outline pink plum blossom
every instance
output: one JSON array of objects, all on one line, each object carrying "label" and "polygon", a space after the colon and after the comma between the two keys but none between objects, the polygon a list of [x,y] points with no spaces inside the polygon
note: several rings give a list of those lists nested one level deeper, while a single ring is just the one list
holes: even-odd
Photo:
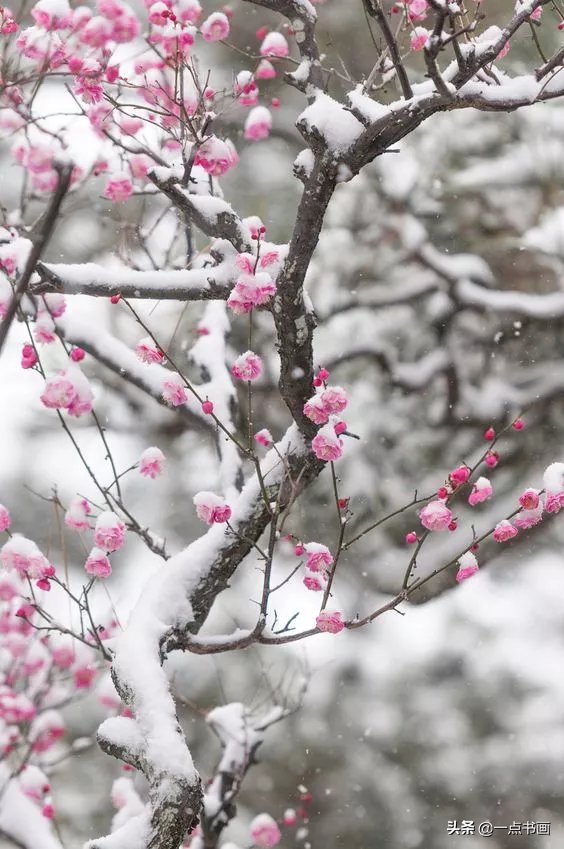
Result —
[{"label": "pink plum blossom", "polygon": [[15,534],[0,548],[0,561],[7,570],[14,570],[21,576],[36,580],[53,576],[54,572],[53,568],[34,542],[21,535]]},{"label": "pink plum blossom", "polygon": [[51,656],[55,665],[62,669],[70,668],[74,663],[76,656],[75,650],[72,644],[62,643],[54,646],[51,650]]},{"label": "pink plum blossom", "polygon": [[479,477],[473,485],[473,489],[468,498],[468,503],[472,506],[487,500],[492,497],[493,491],[492,485],[486,477]]},{"label": "pink plum blossom", "polygon": [[307,556],[306,564],[306,568],[313,572],[323,571],[330,567],[333,563],[333,557],[326,545],[314,542],[310,542],[304,546],[304,550]]},{"label": "pink plum blossom", "polygon": [[334,610],[323,610],[316,618],[316,626],[320,631],[335,634],[339,633],[346,627],[340,611]]},{"label": "pink plum blossom", "polygon": [[327,583],[327,577],[325,573],[315,573],[307,570],[302,582],[309,591],[320,591],[324,590]]},{"label": "pink plum blossom", "polygon": [[176,6],[177,8],[177,17],[183,22],[196,23],[198,20],[202,12],[202,8],[198,0],[177,0]]},{"label": "pink plum blossom", "polygon": [[262,59],[257,68],[255,73],[255,77],[260,80],[264,80],[276,78],[277,74],[275,67],[266,59]]},{"label": "pink plum blossom", "polygon": [[415,27],[410,36],[410,45],[412,50],[416,51],[420,51],[424,49],[431,32],[423,27]]},{"label": "pink plum blossom", "polygon": [[326,412],[330,414],[334,414],[342,412],[347,406],[348,402],[345,390],[341,387],[336,386],[330,387],[321,392],[320,398]]},{"label": "pink plum blossom", "polygon": [[79,496],[72,499],[65,514],[64,520],[67,527],[80,532],[90,530],[90,524],[88,514],[92,511],[89,502],[83,498]]},{"label": "pink plum blossom", "polygon": [[166,403],[174,407],[179,406],[187,401],[187,394],[184,383],[180,375],[176,373],[170,372],[164,380],[163,383],[163,387],[162,396]]},{"label": "pink plum blossom", "polygon": [[427,530],[434,531],[439,531],[447,529],[452,520],[452,512],[442,501],[436,500],[428,503],[419,513],[420,522]]},{"label": "pink plum blossom", "polygon": [[479,566],[475,555],[471,552],[466,552],[458,559],[459,567],[456,577],[456,581],[459,582],[463,581],[474,575],[479,570]]},{"label": "pink plum blossom", "polygon": [[269,137],[272,126],[272,116],[269,110],[263,106],[257,106],[251,110],[247,118],[244,127],[244,135],[246,139],[256,141],[264,139]]},{"label": "pink plum blossom", "polygon": [[39,0],[31,10],[31,14],[38,26],[48,30],[53,31],[69,27],[71,24],[71,11],[67,0]]},{"label": "pink plum blossom", "polygon": [[96,546],[110,552],[116,551],[123,546],[125,539],[125,525],[114,512],[108,510],[100,514],[96,521],[94,536]]},{"label": "pink plum blossom", "polygon": [[246,69],[238,73],[234,85],[234,91],[238,98],[239,104],[246,107],[255,106],[258,102],[259,90],[252,73]]},{"label": "pink plum blossom", "polygon": [[261,358],[251,351],[246,351],[237,358],[231,367],[231,371],[236,379],[248,381],[255,381],[262,373],[263,367]]},{"label": "pink plum blossom", "polygon": [[518,533],[517,528],[507,520],[501,520],[496,526],[493,533],[493,539],[497,542],[504,542],[515,537]]},{"label": "pink plum blossom", "polygon": [[541,500],[537,508],[528,510],[521,510],[512,520],[513,524],[520,530],[526,530],[538,524],[543,519],[543,505]]},{"label": "pink plum blossom", "polygon": [[140,361],[149,364],[162,362],[164,358],[165,354],[150,337],[145,337],[137,343],[135,350],[136,355]]},{"label": "pink plum blossom", "polygon": [[409,16],[410,20],[414,21],[418,20],[422,20],[426,17],[428,6],[427,0],[411,0],[408,2]]},{"label": "pink plum blossom", "polygon": [[272,435],[268,429],[264,428],[256,433],[255,434],[254,438],[257,443],[265,447],[269,447],[272,443],[273,439]]},{"label": "pink plum blossom", "polygon": [[29,344],[24,344],[22,348],[21,361],[21,365],[23,369],[28,369],[32,368],[36,365],[38,361],[38,357],[35,349],[33,345]]},{"label": "pink plum blossom", "polygon": [[114,202],[122,202],[128,199],[133,194],[133,185],[131,181],[128,177],[113,177],[108,180],[104,189],[103,196],[108,199]]},{"label": "pink plum blossom", "polygon": [[263,305],[276,293],[276,286],[267,272],[259,272],[256,274],[243,274],[237,280],[227,300],[227,304],[234,313],[239,315],[248,313],[255,307]]},{"label": "pink plum blossom", "polygon": [[142,454],[139,460],[139,471],[141,475],[154,479],[163,472],[163,465],[165,461],[165,454],[157,447],[153,446],[146,449]]},{"label": "pink plum blossom", "polygon": [[539,506],[540,496],[539,490],[531,488],[527,488],[519,497],[519,503],[521,507],[527,510],[535,509]]},{"label": "pink plum blossom", "polygon": [[195,155],[194,162],[201,167],[209,174],[216,177],[221,176],[238,163],[238,156],[231,142],[220,139],[215,136],[210,136],[198,149]]},{"label": "pink plum blossom", "polygon": [[40,398],[45,407],[52,409],[66,409],[70,415],[78,417],[92,410],[93,394],[87,379],[76,364],[71,364],[68,368],[57,375],[47,380]]},{"label": "pink plum blossom", "polygon": [[231,507],[226,503],[224,498],[208,491],[203,491],[196,494],[193,499],[197,515],[200,519],[208,524],[220,523],[224,523],[228,521],[231,515]]},{"label": "pink plum blossom", "polygon": [[281,841],[281,832],[275,820],[267,813],[261,813],[254,818],[250,825],[250,833],[255,845],[259,847],[265,847],[265,849],[276,846]]},{"label": "pink plum blossom", "polygon": [[38,315],[35,324],[33,333],[36,343],[49,344],[54,342],[56,338],[55,325],[51,316],[47,312],[43,312]]},{"label": "pink plum blossom", "polygon": [[229,21],[226,15],[220,12],[213,12],[200,26],[200,31],[204,39],[209,42],[213,42],[223,40],[229,35],[230,27]]},{"label": "pink plum blossom", "polygon": [[342,456],[343,450],[343,444],[334,431],[334,427],[329,423],[321,428],[313,439],[311,445],[313,451],[318,459],[326,462],[338,460]]},{"label": "pink plum blossom", "polygon": [[104,551],[97,547],[93,547],[84,565],[85,571],[89,574],[93,575],[99,578],[106,578],[110,576],[112,572],[112,568],[109,560]]},{"label": "pink plum blossom", "polygon": [[88,689],[96,676],[96,666],[84,664],[75,668],[73,675],[74,685],[76,689]]},{"label": "pink plum blossom", "polygon": [[545,491],[545,508],[548,513],[558,513],[564,506],[564,463],[553,463],[544,471],[543,480]]},{"label": "pink plum blossom", "polygon": [[320,395],[315,395],[306,402],[303,409],[304,415],[316,424],[325,424],[328,420],[329,416],[329,412],[324,405]]},{"label": "pink plum blossom", "polygon": [[10,514],[8,510],[4,505],[0,504],[0,532],[5,532],[10,528],[11,524],[11,519]]},{"label": "pink plum blossom", "polygon": [[273,57],[282,58],[287,56],[289,52],[288,42],[284,36],[278,32],[272,31],[266,35],[260,47],[259,53],[264,57]]}]

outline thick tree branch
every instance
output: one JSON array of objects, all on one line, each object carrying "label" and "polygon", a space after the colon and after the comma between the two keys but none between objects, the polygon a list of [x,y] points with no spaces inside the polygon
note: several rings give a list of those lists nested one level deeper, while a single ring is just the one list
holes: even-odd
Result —
[{"label": "thick tree branch", "polygon": [[72,166],[68,164],[55,166],[58,173],[58,182],[47,209],[20,277],[16,284],[13,295],[0,326],[0,354],[3,348],[11,325],[27,289],[38,262],[52,235],[59,213],[61,205],[70,185]]}]

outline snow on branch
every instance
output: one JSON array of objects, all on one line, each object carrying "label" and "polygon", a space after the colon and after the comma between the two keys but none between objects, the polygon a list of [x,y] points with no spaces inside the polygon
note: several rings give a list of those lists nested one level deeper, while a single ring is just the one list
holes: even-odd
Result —
[{"label": "snow on branch", "polygon": [[70,295],[84,294],[96,297],[109,297],[118,293],[127,298],[191,301],[210,300],[226,300],[236,278],[236,268],[226,259],[216,265],[193,269],[165,270],[138,270],[126,267],[104,267],[94,263],[75,264],[41,263],[36,267],[41,281],[31,285],[30,290],[35,293],[58,292]]},{"label": "snow on branch", "polygon": [[18,846],[24,849],[62,849],[62,845],[53,832],[51,821],[42,814],[41,809],[25,794],[16,778],[11,777],[5,764],[1,764],[0,769],[0,836],[6,836]]},{"label": "snow on branch", "polygon": [[549,321],[564,316],[564,293],[534,294],[523,292],[513,291],[487,290],[469,280],[460,280],[456,288],[457,298],[465,305],[495,312],[508,313],[530,318]]},{"label": "snow on branch", "polygon": [[[122,729],[112,720],[102,726],[98,742],[104,750],[140,767],[149,782],[150,796],[147,810],[133,818],[109,837],[90,842],[89,849],[124,849],[128,835],[121,830],[138,828],[139,843],[131,843],[132,849],[176,849],[197,818],[201,802],[200,781],[178,722],[174,702],[162,664],[169,651],[184,647],[206,618],[215,599],[268,524],[271,516],[269,504],[265,502],[259,478],[254,474],[233,504],[231,526],[235,533],[218,524],[169,561],[165,568],[148,582],[132,612],[126,630],[115,640],[112,673],[115,685],[123,701],[132,708],[135,724]],[[306,448],[297,428],[293,425],[280,443],[266,455],[261,465],[261,476],[268,493],[279,498],[282,507],[316,476],[323,466]],[[299,484],[288,478],[299,474]]]},{"label": "snow on branch", "polygon": [[167,179],[162,179],[154,172],[150,172],[148,176],[152,181],[169,199],[178,210],[187,223],[192,223],[208,237],[225,239],[241,252],[252,251],[251,235],[248,227],[236,214],[229,203],[218,197],[207,195],[195,195],[179,186],[174,176]]}]

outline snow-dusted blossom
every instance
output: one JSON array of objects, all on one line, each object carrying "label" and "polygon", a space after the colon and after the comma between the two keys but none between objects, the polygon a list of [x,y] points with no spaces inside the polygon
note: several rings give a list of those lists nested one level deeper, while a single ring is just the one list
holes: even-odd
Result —
[{"label": "snow-dusted blossom", "polygon": [[348,402],[345,390],[341,387],[336,386],[332,387],[329,387],[321,392],[320,397],[323,407],[327,413],[334,414],[342,412],[347,406]]},{"label": "snow-dusted blossom", "polygon": [[306,567],[313,572],[323,571],[330,567],[333,563],[333,557],[329,549],[325,545],[315,542],[311,542],[306,544],[303,548],[307,556]]},{"label": "snow-dusted blossom", "polygon": [[325,424],[328,420],[329,414],[324,405],[320,395],[315,395],[305,403],[303,409],[304,415],[316,424]]},{"label": "snow-dusted blossom", "polygon": [[72,644],[64,642],[66,643],[60,643],[54,646],[51,650],[52,659],[54,664],[61,669],[66,669],[72,666],[76,658],[76,653]]},{"label": "snow-dusted blossom", "polygon": [[187,394],[184,382],[179,374],[171,372],[167,376],[163,382],[162,396],[166,403],[175,407],[185,403],[187,399]]},{"label": "snow-dusted blossom", "polygon": [[84,565],[85,571],[89,574],[93,575],[99,578],[106,578],[111,575],[112,569],[110,562],[104,551],[97,547],[93,547]]},{"label": "snow-dusted blossom", "polygon": [[112,552],[117,550],[123,546],[125,539],[125,525],[113,511],[105,511],[97,517],[94,534],[94,538],[96,546],[108,552]]},{"label": "snow-dusted blossom", "polygon": [[475,574],[480,569],[475,555],[471,552],[466,552],[458,559],[459,568],[456,577],[456,581],[460,582],[467,579]]},{"label": "snow-dusted blossom", "polygon": [[195,155],[194,162],[205,170],[210,175],[218,177],[224,174],[238,163],[239,159],[236,151],[232,143],[228,140],[222,140],[215,136],[210,136],[198,149]]},{"label": "snow-dusted blossom", "polygon": [[10,528],[11,524],[11,519],[10,514],[8,510],[4,505],[0,504],[0,532],[5,532]]},{"label": "snow-dusted blossom", "polygon": [[557,462],[548,466],[543,475],[543,480],[545,491],[545,508],[548,513],[558,513],[564,506],[564,463]]},{"label": "snow-dusted blossom", "polygon": [[526,530],[536,525],[542,520],[543,514],[543,506],[542,501],[540,501],[538,507],[534,509],[525,509],[520,511],[512,520],[514,525],[521,530]]},{"label": "snow-dusted blossom", "polygon": [[519,503],[521,507],[527,510],[534,509],[538,507],[540,499],[540,495],[539,490],[531,488],[527,488],[519,497]]},{"label": "snow-dusted blossom", "polygon": [[508,520],[501,520],[496,526],[493,533],[493,539],[497,542],[504,542],[515,537],[518,533],[518,529]]},{"label": "snow-dusted blossom", "polygon": [[493,489],[491,483],[486,477],[479,477],[473,485],[473,489],[468,498],[468,503],[472,506],[487,500],[493,495]]},{"label": "snow-dusted blossom", "polygon": [[73,681],[76,689],[88,689],[96,676],[97,670],[95,666],[85,664],[75,668],[73,672]]},{"label": "snow-dusted blossom", "polygon": [[313,451],[318,459],[326,462],[338,460],[342,455],[343,451],[343,441],[335,434],[334,427],[330,422],[321,428],[313,439],[311,445]]},{"label": "snow-dusted blossom", "polygon": [[201,491],[194,496],[193,501],[196,508],[196,513],[200,519],[208,524],[220,523],[224,523],[228,521],[231,515],[231,507],[226,503],[224,498],[208,491]]},{"label": "snow-dusted blossom", "polygon": [[44,752],[51,748],[65,733],[65,727],[63,719],[60,713],[54,710],[47,710],[39,715],[34,719],[30,729],[30,738],[34,752]]},{"label": "snow-dusted blossom", "polygon": [[229,34],[230,26],[229,21],[226,15],[220,12],[214,12],[201,24],[200,31],[204,39],[209,42],[213,42],[225,39]]},{"label": "snow-dusted blossom", "polygon": [[150,337],[145,337],[137,343],[135,350],[136,355],[140,361],[149,364],[162,362],[164,358],[165,354]]},{"label": "snow-dusted blossom", "polygon": [[264,272],[259,272],[256,274],[244,274],[239,277],[228,298],[227,304],[235,314],[244,314],[248,313],[255,307],[263,305],[276,293],[276,286],[268,273]]},{"label": "snow-dusted blossom", "polygon": [[452,471],[449,475],[449,480],[453,488],[461,485],[469,479],[470,475],[470,470],[467,466],[463,464]]},{"label": "snow-dusted blossom", "polygon": [[340,632],[344,629],[345,625],[341,612],[337,610],[323,610],[316,618],[316,625],[319,630],[323,632],[327,632],[332,634],[336,634]]},{"label": "snow-dusted blossom", "polygon": [[114,202],[122,202],[128,199],[133,194],[133,185],[131,181],[128,177],[112,177],[107,182],[104,189],[103,196],[108,199]]},{"label": "snow-dusted blossom", "polygon": [[277,75],[276,69],[274,67],[267,59],[262,59],[257,67],[255,74],[256,79],[263,80],[274,79]]},{"label": "snow-dusted blossom", "polygon": [[46,408],[67,409],[69,415],[78,417],[92,410],[94,396],[87,378],[76,364],[71,364],[67,369],[62,371],[57,375],[47,380],[40,398]]},{"label": "snow-dusted blossom", "polygon": [[240,105],[248,107],[258,104],[259,90],[252,73],[247,70],[243,70],[238,73],[234,83],[234,92],[238,97]]},{"label": "snow-dusted blossom", "polygon": [[237,357],[230,370],[236,379],[250,381],[256,380],[262,373],[263,367],[261,357],[249,350]]},{"label": "snow-dusted blossom", "polygon": [[276,846],[281,841],[281,832],[275,820],[267,813],[261,813],[254,818],[250,825],[250,833],[255,845],[259,847],[265,847],[265,849]]},{"label": "snow-dusted blossom", "polygon": [[25,796],[36,802],[43,802],[45,794],[49,792],[51,788],[47,777],[43,771],[33,764],[27,764],[21,772],[18,777],[20,787]]},{"label": "snow-dusted blossom", "polygon": [[254,438],[257,443],[265,447],[267,447],[271,445],[273,441],[272,435],[268,429],[264,428],[256,433],[255,434]]},{"label": "snow-dusted blossom", "polygon": [[302,582],[309,591],[320,591],[324,590],[327,584],[327,575],[323,572],[314,572],[307,570]]},{"label": "snow-dusted blossom", "polygon": [[441,501],[436,500],[428,503],[425,507],[420,510],[419,515],[421,523],[427,530],[434,531],[439,531],[447,529],[452,520],[452,511]]},{"label": "snow-dusted blossom", "polygon": [[251,110],[247,118],[244,127],[244,138],[256,141],[264,139],[268,137],[272,128],[272,116],[269,110],[263,106],[257,106]]},{"label": "snow-dusted blossom", "polygon": [[90,529],[90,522],[88,516],[91,510],[89,502],[84,498],[77,496],[70,503],[64,518],[65,524],[70,528],[77,531],[86,531]]},{"label": "snow-dusted blossom", "polygon": [[0,561],[7,570],[14,570],[22,577],[27,577],[31,579],[40,579],[52,577],[55,570],[33,541],[17,533],[5,543],[0,550]]},{"label": "snow-dusted blossom", "polygon": [[141,475],[154,479],[162,473],[165,460],[165,454],[157,447],[153,446],[146,449],[142,454],[139,460],[139,470]]},{"label": "snow-dusted blossom", "polygon": [[43,312],[38,315],[35,323],[33,331],[34,338],[37,343],[44,344],[50,344],[54,342],[56,338],[55,327],[54,321],[49,313]]},{"label": "snow-dusted blossom", "polygon": [[423,27],[415,27],[412,31],[410,37],[410,48],[415,51],[420,51],[424,49],[430,35],[430,31]]},{"label": "snow-dusted blossom", "polygon": [[273,57],[282,58],[287,56],[289,52],[288,42],[284,36],[278,32],[272,31],[266,35],[260,47],[260,54],[264,57]]}]

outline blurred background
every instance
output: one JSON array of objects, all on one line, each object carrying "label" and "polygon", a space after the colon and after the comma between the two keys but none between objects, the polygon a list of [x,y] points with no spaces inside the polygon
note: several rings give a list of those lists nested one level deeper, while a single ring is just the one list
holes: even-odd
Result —
[{"label": "blurred background", "polygon": [[[481,114],[466,110],[437,116],[335,193],[307,284],[318,318],[316,358],[350,394],[349,427],[361,440],[350,440],[340,468],[342,496],[350,497],[354,528],[442,485],[450,468],[479,456],[486,426],[500,427],[522,414],[527,427],[503,437],[500,464],[491,474],[496,497],[474,513],[478,533],[512,510],[523,487],[538,486],[547,463],[564,460],[564,312],[535,319],[518,297],[499,308],[471,304],[468,291],[545,294],[564,291],[564,104],[552,102],[509,114]],[[481,546],[479,574],[458,588],[451,569],[396,614],[391,612],[360,632],[322,636],[286,649],[254,649],[218,657],[173,656],[168,664],[190,745],[203,777],[212,774],[219,746],[205,723],[205,712],[216,704],[242,700],[258,712],[277,702],[297,708],[290,718],[271,729],[240,796],[240,817],[224,838],[248,846],[246,824],[262,809],[279,819],[287,807],[302,808],[297,827],[284,829],[282,845],[318,849],[443,849],[460,840],[467,849],[484,845],[485,837],[448,835],[447,822],[551,822],[551,835],[510,835],[503,827],[487,840],[496,849],[558,847],[564,842],[564,527],[557,517],[504,546]],[[148,445],[158,445],[167,457],[167,473],[153,482],[133,473],[124,479],[125,500],[134,515],[177,550],[202,532],[191,505],[194,492],[217,487],[216,451],[211,440],[88,358],[85,366],[118,468],[128,468]],[[46,500],[56,488],[63,502],[91,490],[88,479],[55,417],[39,403],[41,377],[18,366],[25,331],[16,326],[0,365],[0,499],[16,518],[15,529],[33,538],[55,563],[61,555],[57,519]],[[276,80],[267,84],[268,96],[282,98],[270,140],[255,145],[242,139],[240,106],[220,119],[241,154],[241,164],[222,181],[223,192],[240,214],[261,216],[270,242],[288,241],[301,186],[290,173],[301,143],[293,124],[303,106],[301,97]],[[53,773],[58,823],[67,847],[106,832],[112,813],[108,791],[121,766],[87,743],[106,712],[98,699],[106,686],[102,677],[93,691],[67,710],[67,742],[85,737],[83,752],[62,760]],[[140,199],[115,206],[101,197],[103,181],[91,180],[72,195],[48,253],[52,262],[111,262],[136,254],[135,228],[161,210]],[[347,551],[335,588],[335,603],[349,615],[366,614],[400,586],[407,559],[403,535],[418,524],[413,510]],[[370,71],[373,47],[359,3],[330,1],[319,7],[321,40],[341,77],[359,80]],[[148,576],[167,566],[134,539],[114,557],[114,575],[98,592],[99,617],[125,619]],[[203,312],[199,304],[150,303],[140,305],[141,314],[184,364]],[[257,319],[257,340],[268,367],[255,395],[255,423],[280,437],[289,420],[276,394],[277,364],[269,315]],[[253,622],[260,573],[249,559],[213,612],[205,631],[221,633]],[[333,543],[337,532],[329,475],[322,475],[299,505],[291,529],[300,538]],[[134,345],[141,334],[125,308],[76,296],[69,308]],[[233,42],[257,50],[255,29],[276,19],[234,1]],[[14,140],[4,130],[0,142],[0,203],[10,210],[22,177],[9,152]],[[298,613],[297,627],[310,627],[315,613],[296,580],[276,604],[280,618]],[[442,564],[466,542],[462,509],[459,532],[427,545],[421,572]],[[529,28],[524,28],[502,67],[521,73],[539,61]],[[92,467],[107,476],[103,445],[86,418],[73,426]],[[227,80],[246,64],[237,53],[218,47],[209,56]],[[72,580],[80,584],[85,551],[70,531],[65,540]],[[559,36],[548,11],[538,34],[549,56]],[[294,566],[292,547],[281,544],[276,569],[282,577]],[[488,24],[507,19],[512,4],[491,1]],[[235,322],[229,343],[233,358],[245,342],[245,329]],[[65,93],[53,82],[41,94],[47,106]],[[385,102],[397,98],[393,79],[374,95]],[[348,85],[333,74],[328,91],[337,98]],[[85,157],[94,156],[82,136],[76,140]],[[66,602],[53,598],[62,616]]]}]

